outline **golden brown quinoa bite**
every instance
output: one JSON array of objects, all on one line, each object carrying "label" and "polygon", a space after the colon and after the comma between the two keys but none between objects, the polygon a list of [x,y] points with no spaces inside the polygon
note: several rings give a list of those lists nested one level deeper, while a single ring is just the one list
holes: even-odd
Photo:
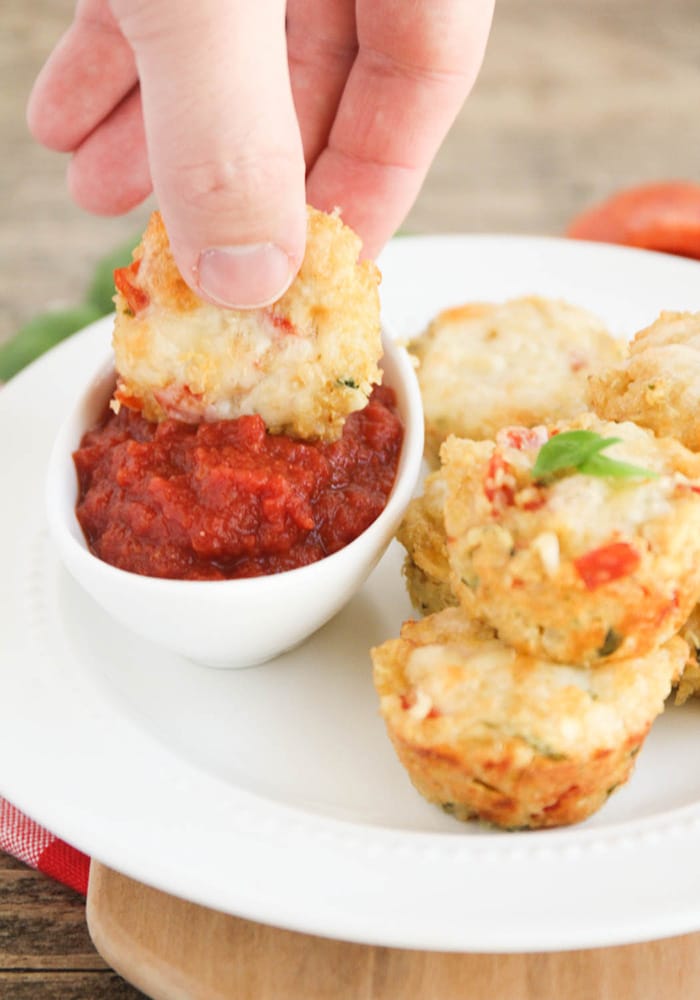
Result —
[{"label": "golden brown quinoa bite", "polygon": [[419,793],[462,820],[476,817],[508,829],[550,827],[579,822],[603,805],[610,793],[628,779],[636,756],[654,719],[662,712],[666,696],[687,655],[684,642],[676,637],[647,656],[588,668],[553,663],[517,652],[502,643],[491,629],[468,619],[461,609],[452,608],[421,620],[405,622],[400,636],[373,649],[374,679],[385,724],[396,752]]},{"label": "golden brown quinoa bite", "polygon": [[624,356],[626,346],[612,338],[600,321],[589,312],[564,302],[532,296],[497,304],[474,303],[445,310],[436,317],[423,335],[413,340],[408,349],[419,359],[418,377],[424,404],[426,433],[426,456],[435,464],[441,443],[451,434],[478,440],[493,438],[501,427],[513,424],[529,426],[574,416],[586,409],[584,398],[587,376],[599,367],[609,366]]},{"label": "golden brown quinoa bite", "polygon": [[440,580],[431,576],[414,561],[411,556],[407,554],[402,568],[402,572],[409,598],[414,608],[422,615],[428,615],[442,610],[448,607],[457,606],[459,602],[452,589],[449,580]]},{"label": "golden brown quinoa bite", "polygon": [[650,471],[644,478],[615,479],[571,470],[548,479],[536,479],[532,471],[542,444],[550,438],[548,429],[504,429],[495,442],[474,442],[450,438],[442,448],[443,472],[448,488],[444,514],[453,589],[467,614],[488,620],[503,640],[526,653],[561,662],[582,663],[644,655],[683,626],[700,594],[700,458],[671,439],[660,439],[633,424],[606,423],[589,414],[553,429],[552,436],[567,430],[583,430],[620,441],[606,448],[605,456]]},{"label": "golden brown quinoa bite", "polygon": [[175,264],[160,214],[153,214],[130,267],[117,272],[116,317],[113,340],[118,380],[116,402],[140,410],[147,419],[159,421],[169,416],[192,422],[228,419],[257,412],[270,430],[304,438],[335,439],[340,435],[345,417],[366,405],[373,384],[382,381],[378,364],[381,354],[378,268],[369,261],[358,261],[361,240],[337,217],[308,208],[307,250],[298,275],[286,293],[269,307],[240,311],[220,308],[197,297],[184,282]]},{"label": "golden brown quinoa bite", "polygon": [[657,435],[673,437],[694,451],[700,450],[700,313],[676,312],[663,312],[653,324],[637,333],[630,345],[629,358],[620,364],[590,376],[587,395],[590,408],[603,418],[618,421],[630,420],[654,431]]},{"label": "golden brown quinoa bite", "polygon": [[450,584],[450,567],[447,552],[444,518],[444,504],[446,492],[446,484],[440,472],[436,471],[425,479],[422,495],[413,499],[407,508],[396,537],[408,552],[402,569],[410,599],[414,607],[424,615],[458,603]]},{"label": "golden brown quinoa bite", "polygon": [[680,635],[685,641],[688,647],[688,658],[683,672],[676,689],[675,704],[682,705],[691,697],[700,697],[700,605],[696,605],[689,618],[680,631]]}]

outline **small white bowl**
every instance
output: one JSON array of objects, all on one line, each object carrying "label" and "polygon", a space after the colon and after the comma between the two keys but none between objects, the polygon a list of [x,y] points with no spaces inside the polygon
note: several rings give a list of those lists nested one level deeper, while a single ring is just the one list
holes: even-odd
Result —
[{"label": "small white bowl", "polygon": [[413,367],[407,353],[384,334],[384,381],[396,390],[399,412],[404,424],[404,439],[395,483],[383,512],[362,534],[344,548],[312,564],[278,574],[225,581],[184,581],[143,576],[113,567],[90,552],[75,514],[78,482],[72,456],[85,431],[96,424],[115,385],[112,359],[105,359],[59,430],[49,462],[46,499],[50,533],[69,572],[112,617],[135,633],[192,660],[215,667],[245,667],[266,661],[301,642],[337,613],[357,591],[378,562],[392,538],[412,494],[420,472],[423,444],[423,419],[420,395]]}]

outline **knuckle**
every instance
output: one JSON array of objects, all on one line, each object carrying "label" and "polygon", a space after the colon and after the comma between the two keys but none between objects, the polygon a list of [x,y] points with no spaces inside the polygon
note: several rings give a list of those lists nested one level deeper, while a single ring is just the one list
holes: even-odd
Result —
[{"label": "knuckle", "polygon": [[242,154],[231,157],[192,163],[179,168],[177,181],[178,193],[184,204],[197,211],[217,210],[225,203],[228,209],[237,205],[242,211],[282,199],[293,184],[296,189],[299,167],[291,153],[273,150],[252,155]]}]

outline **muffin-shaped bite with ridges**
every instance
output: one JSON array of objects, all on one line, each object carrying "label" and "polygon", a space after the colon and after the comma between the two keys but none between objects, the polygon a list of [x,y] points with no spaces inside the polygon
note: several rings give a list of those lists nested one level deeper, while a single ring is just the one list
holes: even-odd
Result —
[{"label": "muffin-shaped bite with ridges", "polygon": [[657,435],[673,437],[694,451],[700,451],[700,313],[663,312],[653,324],[637,333],[631,343],[628,360],[590,376],[587,393],[590,408],[602,418],[620,421],[629,420],[654,431]]},{"label": "muffin-shaped bite with ridges", "polygon": [[[590,663],[645,654],[675,633],[687,618],[700,594],[700,458],[671,439],[661,439],[630,423],[605,423],[588,414],[552,429],[504,429],[493,443],[448,439],[441,452],[447,491],[445,523],[453,589],[466,613],[487,620],[507,643],[527,653],[562,662]],[[601,474],[609,463],[634,465],[639,475],[591,474],[568,467],[543,478],[534,471],[540,448],[568,430],[588,431],[593,441],[619,440],[604,447],[594,465]]]},{"label": "muffin-shaped bite with ridges", "polygon": [[435,463],[441,443],[451,434],[478,440],[493,438],[500,428],[513,424],[528,426],[573,417],[587,408],[584,401],[587,375],[624,357],[627,346],[613,338],[599,319],[584,309],[565,302],[528,295],[502,303],[472,303],[444,310],[433,320],[425,333],[411,342],[409,350],[419,359],[418,376],[424,403],[427,457]]},{"label": "muffin-shaped bite with ridges", "polygon": [[381,381],[378,364],[381,354],[378,268],[370,261],[358,261],[361,240],[336,216],[309,209],[306,253],[299,273],[287,292],[276,302],[265,308],[238,311],[220,308],[197,297],[185,283],[176,266],[161,217],[155,212],[134,255],[134,264],[115,273],[118,291],[113,342],[118,380],[116,402],[141,411],[149,421],[172,417],[189,422],[214,421],[258,413],[270,431],[287,433],[300,438],[336,439],[348,414],[365,406],[373,384]]},{"label": "muffin-shaped bite with ridges", "polygon": [[492,629],[469,620],[461,609],[451,608],[422,620],[405,622],[400,636],[373,649],[374,678],[386,727],[398,755],[419,793],[461,819],[478,818],[508,829],[550,827],[582,821],[602,805],[612,791],[628,780],[637,754],[652,723],[659,713],[687,654],[685,643],[676,637],[648,656],[589,667],[556,664],[519,653],[496,638]]}]

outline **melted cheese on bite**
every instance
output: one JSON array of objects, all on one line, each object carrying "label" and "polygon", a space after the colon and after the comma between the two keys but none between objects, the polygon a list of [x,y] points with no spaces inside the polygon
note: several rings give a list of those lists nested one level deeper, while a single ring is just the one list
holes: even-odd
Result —
[{"label": "melted cheese on bite", "polygon": [[121,292],[116,297],[117,313],[113,340],[118,378],[116,401],[140,410],[148,420],[172,417],[189,421],[228,419],[257,412],[270,430],[305,438],[337,439],[348,414],[365,406],[373,385],[381,381],[381,347],[377,268],[370,261],[358,261],[361,240],[337,217],[308,209],[307,251],[298,276],[284,296],[270,307],[252,310],[227,310],[201,300],[187,286],[177,270],[161,218],[155,212],[135,254],[135,271],[129,278],[146,304],[135,311]]},{"label": "melted cheese on bite", "polygon": [[477,303],[449,309],[438,315],[424,334],[409,345],[419,361],[418,376],[425,407],[427,444],[434,455],[449,433],[478,440],[495,437],[500,428],[512,424],[530,425],[574,416],[585,409],[584,396],[587,375],[600,367],[614,363],[623,357],[627,346],[613,338],[598,319],[586,311],[564,302],[531,296],[499,304]]},{"label": "melted cheese on bite", "polygon": [[516,652],[480,625],[470,622],[459,609],[449,609],[401,630],[405,638],[403,676],[413,695],[412,715],[416,721],[427,718],[430,712],[455,719],[456,733],[493,740],[503,737],[517,738],[555,754],[578,756],[622,742],[629,734],[643,730],[661,710],[672,680],[682,665],[686,647],[679,639],[649,656],[590,667],[554,663]]}]

